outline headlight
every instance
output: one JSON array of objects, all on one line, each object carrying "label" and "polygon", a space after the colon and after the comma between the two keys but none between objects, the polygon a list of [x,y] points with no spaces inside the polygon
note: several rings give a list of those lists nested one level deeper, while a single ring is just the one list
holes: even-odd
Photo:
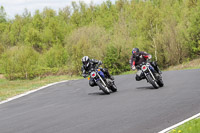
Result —
[{"label": "headlight", "polygon": [[97,77],[96,76],[96,72],[91,72],[90,76],[93,78]]},{"label": "headlight", "polygon": [[142,68],[143,71],[146,71],[147,70],[147,66],[145,65],[143,65]]}]

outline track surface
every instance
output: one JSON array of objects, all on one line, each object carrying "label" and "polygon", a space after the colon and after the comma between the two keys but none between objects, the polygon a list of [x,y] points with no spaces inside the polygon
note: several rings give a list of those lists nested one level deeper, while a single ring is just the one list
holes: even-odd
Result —
[{"label": "track surface", "polygon": [[130,75],[116,76],[115,81],[118,87],[118,92],[109,95],[105,95],[96,87],[89,87],[88,82],[86,79],[81,80],[69,81],[65,83],[61,83],[44,89],[42,90],[7,103],[0,105],[0,132],[3,133],[153,133],[158,132],[170,126],[179,122],[200,112],[200,69],[194,70],[172,71],[163,72],[163,79],[165,83],[165,86],[159,89],[154,89],[144,80],[139,82],[135,81],[135,75]]}]

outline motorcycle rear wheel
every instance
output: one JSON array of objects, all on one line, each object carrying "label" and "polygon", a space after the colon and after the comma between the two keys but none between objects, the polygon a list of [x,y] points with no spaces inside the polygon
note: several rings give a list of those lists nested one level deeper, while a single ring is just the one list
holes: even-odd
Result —
[{"label": "motorcycle rear wheel", "polygon": [[161,87],[165,86],[164,85],[162,78],[161,80],[160,78],[157,82],[157,84]]},{"label": "motorcycle rear wheel", "polygon": [[117,87],[113,82],[113,84],[110,88],[110,89],[112,92],[116,92],[117,91]]},{"label": "motorcycle rear wheel", "polygon": [[162,75],[161,77],[160,73],[157,77],[156,75],[157,83],[159,86],[159,87],[163,87],[164,85],[164,83],[162,79]]}]

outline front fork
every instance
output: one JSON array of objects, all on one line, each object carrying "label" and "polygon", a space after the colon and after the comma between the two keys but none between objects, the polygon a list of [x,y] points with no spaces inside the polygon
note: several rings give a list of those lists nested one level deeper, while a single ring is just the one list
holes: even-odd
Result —
[{"label": "front fork", "polygon": [[110,92],[110,91],[107,86],[103,79],[102,78],[98,73],[97,71],[97,74],[103,84],[108,92]]},{"label": "front fork", "polygon": [[156,80],[151,70],[148,68],[149,71],[154,81]]},{"label": "front fork", "polygon": [[[147,68],[150,74],[154,81],[156,81],[156,80],[153,74],[149,68]],[[142,72],[144,73],[145,77],[148,77],[145,75],[147,75],[143,70]]]}]

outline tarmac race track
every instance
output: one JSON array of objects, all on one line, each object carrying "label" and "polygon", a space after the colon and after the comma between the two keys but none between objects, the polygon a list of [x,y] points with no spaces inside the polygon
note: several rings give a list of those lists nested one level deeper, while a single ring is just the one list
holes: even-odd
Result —
[{"label": "tarmac race track", "polygon": [[135,75],[123,75],[115,77],[115,81],[119,91],[106,96],[98,87],[89,87],[87,79],[70,81],[51,86],[31,94],[6,103],[0,105],[0,133],[155,133],[186,119],[200,112],[200,69],[196,69],[194,70],[189,70],[171,71],[163,72],[163,78],[165,85],[164,87],[157,89],[153,89],[151,85],[144,80],[139,82],[135,81]]}]

